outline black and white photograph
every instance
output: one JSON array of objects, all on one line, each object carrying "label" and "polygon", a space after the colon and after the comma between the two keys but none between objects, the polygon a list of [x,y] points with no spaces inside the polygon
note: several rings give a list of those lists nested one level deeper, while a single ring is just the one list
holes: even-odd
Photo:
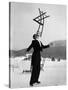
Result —
[{"label": "black and white photograph", "polygon": [[9,87],[12,88],[19,88],[38,87],[55,86],[66,85],[67,80],[66,75],[66,54],[66,5],[50,4],[35,3],[17,2],[9,2]]}]

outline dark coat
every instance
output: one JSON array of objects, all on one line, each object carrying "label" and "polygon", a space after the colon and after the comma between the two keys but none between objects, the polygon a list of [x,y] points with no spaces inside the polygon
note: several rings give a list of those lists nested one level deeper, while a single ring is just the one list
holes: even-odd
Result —
[{"label": "dark coat", "polygon": [[34,51],[33,52],[32,57],[32,61],[31,65],[35,65],[35,66],[39,64],[40,64],[41,58],[40,51],[43,51],[41,50],[49,47],[49,45],[45,45],[45,47],[41,42],[41,47],[38,40],[32,40],[32,43],[31,44],[27,49],[28,52],[32,47]]},{"label": "dark coat", "polygon": [[41,58],[40,51],[42,51],[42,49],[47,48],[50,46],[48,45],[44,46],[41,42],[41,47],[39,41],[37,40],[33,40],[31,44],[27,49],[28,52],[32,47],[34,50],[32,56],[31,67],[32,65],[32,72],[30,82],[30,84],[32,84],[36,82],[38,82],[38,80],[40,72],[40,64]]}]

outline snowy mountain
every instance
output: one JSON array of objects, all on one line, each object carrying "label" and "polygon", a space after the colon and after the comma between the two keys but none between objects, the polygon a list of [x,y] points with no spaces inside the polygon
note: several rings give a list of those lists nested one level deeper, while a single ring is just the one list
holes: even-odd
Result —
[{"label": "snowy mountain", "polygon": [[66,46],[66,40],[61,40],[57,41],[55,41],[52,43],[56,46]]}]

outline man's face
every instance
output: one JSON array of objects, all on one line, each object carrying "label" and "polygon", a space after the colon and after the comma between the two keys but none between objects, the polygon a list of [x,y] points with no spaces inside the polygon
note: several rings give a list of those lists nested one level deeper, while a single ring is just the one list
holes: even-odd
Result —
[{"label": "man's face", "polygon": [[36,39],[39,39],[39,35],[38,36],[37,34]]}]

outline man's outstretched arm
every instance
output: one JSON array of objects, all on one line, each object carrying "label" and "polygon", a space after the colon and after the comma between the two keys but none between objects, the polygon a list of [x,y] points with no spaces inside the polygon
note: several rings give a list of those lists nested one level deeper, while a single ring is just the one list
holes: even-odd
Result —
[{"label": "man's outstretched arm", "polygon": [[48,45],[44,45],[41,43],[43,50],[45,48],[49,48],[50,47],[49,43]]},{"label": "man's outstretched arm", "polygon": [[26,52],[28,52],[32,47],[33,46],[31,42],[31,45],[27,48]]}]

